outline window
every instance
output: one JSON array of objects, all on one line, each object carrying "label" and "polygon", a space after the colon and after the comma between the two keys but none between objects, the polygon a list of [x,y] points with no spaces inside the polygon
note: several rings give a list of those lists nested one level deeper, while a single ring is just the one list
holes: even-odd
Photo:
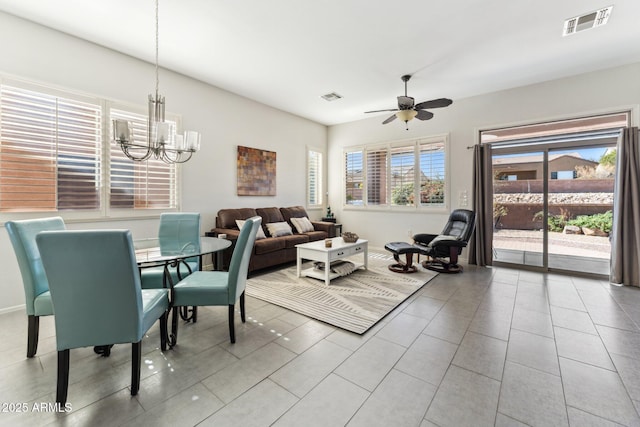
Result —
[{"label": "window", "polygon": [[388,144],[384,146],[367,147],[347,150],[344,155],[345,165],[345,204],[378,207],[445,207],[446,199],[446,137],[437,137],[414,141]]},{"label": "window", "polygon": [[367,161],[366,166],[366,184],[367,204],[372,205],[387,205],[387,188],[386,184],[387,170],[387,149],[373,149],[366,151]]},{"label": "window", "polygon": [[320,207],[323,203],[322,193],[323,189],[323,176],[322,172],[323,168],[323,153],[313,149],[307,149],[307,207]]},{"label": "window", "polygon": [[345,192],[346,196],[345,203],[348,205],[361,205],[363,201],[363,196],[362,192],[363,186],[363,151],[345,152]]},{"label": "window", "polygon": [[446,187],[445,172],[445,141],[434,141],[432,142],[426,142],[418,143],[420,168],[420,206],[445,206],[445,191]]},{"label": "window", "polygon": [[100,209],[102,120],[100,104],[69,99],[2,85],[0,91],[0,212],[48,211],[88,209]]},{"label": "window", "polygon": [[[126,108],[112,109],[107,101],[91,97],[65,93],[51,89],[20,84],[14,85],[0,84],[0,213],[11,215],[32,212],[56,212],[78,218],[118,215],[131,215],[132,211],[154,208],[175,208],[177,203],[176,166],[166,164],[159,160],[134,162],[126,158],[117,145],[111,142],[110,122],[114,118],[125,119],[134,122],[134,136],[144,140],[147,130],[147,116],[130,112]],[[116,215],[112,209],[126,209]]]},{"label": "window", "polygon": [[570,171],[555,171],[551,172],[551,179],[565,180],[568,179],[576,179],[577,177],[577,171],[573,170],[568,170]]},{"label": "window", "polygon": [[391,180],[390,184],[391,188],[391,204],[397,206],[415,206],[415,150],[415,146],[404,146],[400,147],[391,148]]}]

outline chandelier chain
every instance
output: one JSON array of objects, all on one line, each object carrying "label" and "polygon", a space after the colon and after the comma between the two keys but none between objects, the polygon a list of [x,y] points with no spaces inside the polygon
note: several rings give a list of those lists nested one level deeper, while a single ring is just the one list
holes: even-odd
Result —
[{"label": "chandelier chain", "polygon": [[159,0],[155,0],[155,66],[156,82],[155,91],[156,99],[158,99],[159,93],[159,12],[159,8],[158,6]]}]

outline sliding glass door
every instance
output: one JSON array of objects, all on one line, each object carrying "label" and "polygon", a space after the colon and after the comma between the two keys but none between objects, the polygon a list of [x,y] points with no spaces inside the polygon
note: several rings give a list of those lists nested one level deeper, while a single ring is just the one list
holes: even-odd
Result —
[{"label": "sliding glass door", "polygon": [[536,224],[537,219],[544,209],[544,178],[545,153],[540,151],[522,152],[518,150],[502,151],[494,151],[493,159],[494,195],[493,207],[494,217],[494,231],[493,235],[494,261],[540,267],[544,266],[543,258],[545,232]]},{"label": "sliding glass door", "polygon": [[611,230],[612,220],[613,192],[615,171],[615,145],[601,145],[596,146],[549,150],[549,160],[550,170],[549,179],[548,228],[549,232],[548,249],[548,264],[549,268],[608,275],[611,251],[608,235]]},{"label": "sliding glass door", "polygon": [[567,143],[537,144],[536,151],[527,151],[527,145],[516,146],[512,144],[493,149],[494,205],[494,261],[536,267],[605,275],[609,274],[610,244],[607,236],[611,229],[614,179],[615,175],[615,146],[613,138]]}]

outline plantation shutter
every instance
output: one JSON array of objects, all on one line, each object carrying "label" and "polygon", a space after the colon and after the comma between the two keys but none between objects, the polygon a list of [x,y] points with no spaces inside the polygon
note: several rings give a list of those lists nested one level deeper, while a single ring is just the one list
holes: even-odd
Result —
[{"label": "plantation shutter", "polygon": [[312,150],[308,150],[308,167],[307,186],[308,184],[307,192],[308,196],[307,203],[308,206],[316,206],[322,204],[322,153]]},{"label": "plantation shutter", "polygon": [[[177,203],[175,198],[176,182],[176,164],[167,164],[152,156],[149,160],[141,162],[133,161],[127,158],[117,143],[112,142],[110,149],[111,163],[110,186],[110,207],[115,208],[131,208],[135,209],[156,208],[175,208]],[[128,121],[132,123],[134,141],[147,142],[147,116],[116,109],[110,109],[110,116],[111,120],[119,119]],[[143,150],[139,153],[143,154],[147,150]],[[166,120],[171,123],[176,123]]]},{"label": "plantation shutter", "polygon": [[58,97],[2,84],[0,88],[0,212],[48,211],[88,209],[100,210],[101,144],[101,109],[99,104]]},{"label": "plantation shutter", "polygon": [[420,181],[420,206],[445,206],[445,146],[444,142],[437,142],[427,143],[419,143]]},{"label": "plantation shutter", "polygon": [[387,204],[387,148],[381,149],[366,150],[367,165],[366,163],[367,203],[369,205],[383,205]]},{"label": "plantation shutter", "polygon": [[415,206],[415,143],[414,145],[401,147],[395,147],[391,149],[391,183],[392,205],[407,206]]},{"label": "plantation shutter", "polygon": [[363,199],[363,194],[362,190],[363,186],[363,155],[362,151],[345,152],[345,203],[352,205],[362,205]]}]

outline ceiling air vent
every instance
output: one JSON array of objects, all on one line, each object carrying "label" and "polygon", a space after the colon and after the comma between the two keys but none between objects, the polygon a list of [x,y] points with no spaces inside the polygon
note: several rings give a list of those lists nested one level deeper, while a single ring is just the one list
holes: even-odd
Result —
[{"label": "ceiling air vent", "polygon": [[342,96],[334,92],[320,96],[322,98],[329,102],[337,100],[341,98],[342,98]]},{"label": "ceiling air vent", "polygon": [[564,24],[563,36],[565,36],[589,29],[598,27],[607,23],[613,7],[613,5],[599,10],[566,20]]}]

